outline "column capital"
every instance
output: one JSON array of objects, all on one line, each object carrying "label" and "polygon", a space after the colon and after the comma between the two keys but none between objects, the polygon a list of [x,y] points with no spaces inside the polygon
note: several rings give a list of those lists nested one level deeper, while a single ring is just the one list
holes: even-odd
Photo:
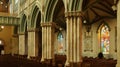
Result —
[{"label": "column capital", "polygon": [[70,11],[72,12],[67,12],[65,13],[65,17],[82,17],[83,15],[81,11]]},{"label": "column capital", "polygon": [[41,23],[41,26],[44,27],[48,27],[53,26],[51,27],[56,27],[56,24],[53,22],[48,22],[44,23]]},{"label": "column capital", "polygon": [[26,33],[22,32],[19,32],[18,35],[24,35]]},{"label": "column capital", "polygon": [[36,32],[40,31],[40,28],[30,28],[26,31],[31,32]]}]

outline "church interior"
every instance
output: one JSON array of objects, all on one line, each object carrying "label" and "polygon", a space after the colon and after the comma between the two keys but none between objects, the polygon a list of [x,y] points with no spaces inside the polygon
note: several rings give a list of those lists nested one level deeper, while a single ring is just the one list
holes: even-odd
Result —
[{"label": "church interior", "polygon": [[120,67],[120,35],[120,1],[118,0],[0,0],[0,67]]}]

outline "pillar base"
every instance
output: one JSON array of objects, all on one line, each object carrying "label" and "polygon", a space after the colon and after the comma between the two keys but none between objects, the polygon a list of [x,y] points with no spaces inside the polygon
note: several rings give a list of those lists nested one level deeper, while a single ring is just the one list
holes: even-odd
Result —
[{"label": "pillar base", "polygon": [[45,62],[48,66],[54,66],[53,63],[54,65],[53,59],[45,59],[44,63]]},{"label": "pillar base", "polygon": [[44,58],[41,58],[41,62],[44,62]]},{"label": "pillar base", "polygon": [[66,61],[65,66],[65,67],[69,67],[70,65],[68,61]]},{"label": "pillar base", "polygon": [[68,67],[81,67],[81,63],[79,62],[75,62],[77,63],[73,62],[69,64],[71,65]]},{"label": "pillar base", "polygon": [[45,63],[50,64],[52,64],[52,59],[45,59]]}]

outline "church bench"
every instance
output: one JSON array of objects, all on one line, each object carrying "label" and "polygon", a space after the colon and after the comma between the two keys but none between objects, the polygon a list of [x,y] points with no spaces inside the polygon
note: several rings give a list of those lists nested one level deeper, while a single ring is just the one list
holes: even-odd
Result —
[{"label": "church bench", "polygon": [[[35,61],[25,58],[18,57],[14,56],[8,56],[4,55],[6,56],[0,56],[0,67],[47,67],[47,65],[39,62]],[[51,67],[53,66],[48,66]]]},{"label": "church bench", "polygon": [[104,58],[103,59],[95,58],[89,58],[85,57],[83,58],[82,67],[115,67],[115,66],[117,62],[116,60],[110,59],[109,60]]}]

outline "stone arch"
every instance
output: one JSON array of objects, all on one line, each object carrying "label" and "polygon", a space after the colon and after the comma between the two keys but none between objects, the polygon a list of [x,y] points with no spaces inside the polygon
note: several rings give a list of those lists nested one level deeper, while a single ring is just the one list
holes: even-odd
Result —
[{"label": "stone arch", "polygon": [[[56,6],[59,1],[60,0],[53,0],[46,3],[47,4],[47,8],[45,10],[45,22],[52,22],[53,20],[53,16]],[[63,3],[65,2],[61,0]]]},{"label": "stone arch", "polygon": [[[36,23],[34,23],[38,20],[37,19],[39,12],[41,16],[40,6],[37,6],[40,4],[36,4],[32,6],[33,8],[30,15],[30,23],[28,25],[29,28],[35,28],[36,27]],[[41,18],[40,17],[40,19],[41,19]]]},{"label": "stone arch", "polygon": [[105,26],[106,24],[109,29],[109,32],[111,30],[110,26],[108,24],[108,22],[107,24],[104,20],[102,21],[101,22],[98,27],[96,31],[98,34],[100,27],[101,29],[101,25],[103,25],[104,24]]},{"label": "stone arch", "polygon": [[82,10],[82,6],[83,0],[77,0],[73,1],[75,0],[70,0],[68,6],[68,12],[73,11],[81,11]]},{"label": "stone arch", "polygon": [[[24,41],[22,43],[23,47],[24,45],[24,50],[22,46],[21,48],[19,45],[19,49],[22,48],[25,52],[24,53],[26,56],[28,53],[28,38],[27,25],[27,17],[25,13],[24,12],[21,14],[21,18],[20,25],[19,34],[22,34],[18,36],[25,36],[23,37]],[[20,45],[21,45],[20,41],[19,44]]]},{"label": "stone arch", "polygon": [[[64,4],[65,10],[65,12],[76,11],[81,11],[82,9],[82,4],[83,0],[74,0],[76,1],[72,0],[69,0],[69,2],[62,0]],[[56,5],[57,4],[59,0],[53,0],[51,1],[47,2],[49,1],[46,2],[47,8],[45,8],[45,20],[44,18],[45,22],[52,22],[52,20],[54,12]]]},{"label": "stone arch", "polygon": [[[32,7],[30,17],[30,21],[28,29],[29,33],[32,32],[36,33],[34,35],[36,36],[32,38],[34,38],[34,39],[30,39],[32,40],[36,43],[32,44],[29,45],[33,46],[31,45],[35,45],[38,47],[34,49],[36,49],[35,57],[36,56],[40,56],[41,58],[42,52],[42,35],[41,26],[40,25],[42,17],[41,19],[42,14],[41,16],[41,12],[40,8],[41,8],[39,3],[35,2],[35,3]],[[32,48],[30,47],[29,47],[28,48]],[[29,36],[29,34],[27,35]],[[33,40],[35,39],[35,41]],[[36,5],[36,3],[37,3],[37,4]],[[30,37],[28,37],[28,38],[29,38]],[[28,42],[28,44],[29,44],[29,43]],[[29,50],[30,49],[28,49],[28,50]],[[29,55],[29,52],[28,53]]]},{"label": "stone arch", "polygon": [[26,27],[27,23],[27,18],[25,14],[23,14],[22,17],[20,27],[20,32],[25,32]]}]

